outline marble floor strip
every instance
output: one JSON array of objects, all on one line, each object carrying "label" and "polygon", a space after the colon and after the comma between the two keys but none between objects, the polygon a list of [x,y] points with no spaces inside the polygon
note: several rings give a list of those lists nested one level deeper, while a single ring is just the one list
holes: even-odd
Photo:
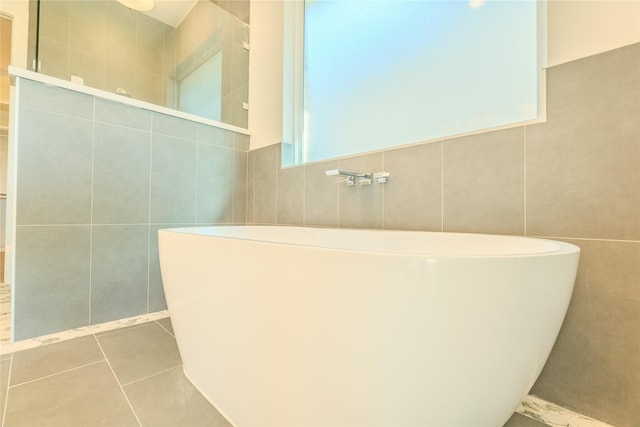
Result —
[{"label": "marble floor strip", "polygon": [[71,339],[98,333],[116,330],[125,327],[161,319],[169,317],[168,310],[151,313],[94,325],[82,327],[25,340],[12,343],[4,341],[0,343],[0,355],[41,346]]},{"label": "marble floor strip", "polygon": [[8,343],[10,341],[11,321],[11,288],[10,284],[6,283],[0,283],[0,344]]},{"label": "marble floor strip", "polygon": [[614,426],[572,411],[568,409],[544,400],[532,395],[528,395],[521,403],[516,412],[520,414],[552,427],[614,427]]}]

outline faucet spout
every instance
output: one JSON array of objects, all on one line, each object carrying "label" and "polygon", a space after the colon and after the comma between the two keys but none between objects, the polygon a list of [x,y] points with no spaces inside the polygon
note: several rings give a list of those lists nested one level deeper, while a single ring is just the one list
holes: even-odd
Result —
[{"label": "faucet spout", "polygon": [[333,169],[331,170],[325,170],[325,174],[328,176],[335,176],[339,175],[344,176],[358,178],[370,178],[372,174],[370,173],[364,173],[354,172],[346,170],[340,169]]}]

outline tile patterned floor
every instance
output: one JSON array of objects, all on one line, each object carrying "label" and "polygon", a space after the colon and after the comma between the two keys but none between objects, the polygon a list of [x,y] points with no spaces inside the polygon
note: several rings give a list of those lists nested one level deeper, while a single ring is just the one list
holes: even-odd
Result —
[{"label": "tile patterned floor", "polygon": [[[111,426],[115,427],[138,426],[148,427],[165,426],[169,427],[232,426],[191,384],[184,375],[170,320],[166,318],[108,332],[99,333],[0,356],[0,404],[1,426],[42,427],[56,426],[73,427]],[[542,427],[546,425],[515,413],[504,427]]]},{"label": "tile patterned floor", "polygon": [[113,331],[96,334],[0,356],[0,412],[3,416],[1,426],[35,427],[56,426],[74,427],[111,426],[118,427],[135,426],[227,426],[231,425],[191,384],[183,374],[180,356],[172,332],[171,321],[167,318]]}]

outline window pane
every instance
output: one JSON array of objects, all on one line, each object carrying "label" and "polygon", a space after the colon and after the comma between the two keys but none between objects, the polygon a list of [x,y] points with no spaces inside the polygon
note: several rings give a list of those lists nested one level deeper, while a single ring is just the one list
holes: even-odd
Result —
[{"label": "window pane", "polygon": [[488,0],[448,1],[313,0],[305,3],[304,86],[304,162],[380,149],[392,145],[412,143],[534,119],[538,116],[538,42],[537,6],[535,0],[495,1]]}]

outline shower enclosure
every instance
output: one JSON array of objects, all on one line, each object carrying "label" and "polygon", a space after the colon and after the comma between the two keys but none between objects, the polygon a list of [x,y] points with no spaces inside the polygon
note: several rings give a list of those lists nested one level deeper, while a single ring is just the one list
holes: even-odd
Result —
[{"label": "shower enclosure", "polygon": [[114,0],[30,0],[29,51],[28,63],[31,70],[54,77],[193,114],[246,129],[248,120],[249,4],[249,0],[156,0],[154,9],[148,12],[135,11]]}]

